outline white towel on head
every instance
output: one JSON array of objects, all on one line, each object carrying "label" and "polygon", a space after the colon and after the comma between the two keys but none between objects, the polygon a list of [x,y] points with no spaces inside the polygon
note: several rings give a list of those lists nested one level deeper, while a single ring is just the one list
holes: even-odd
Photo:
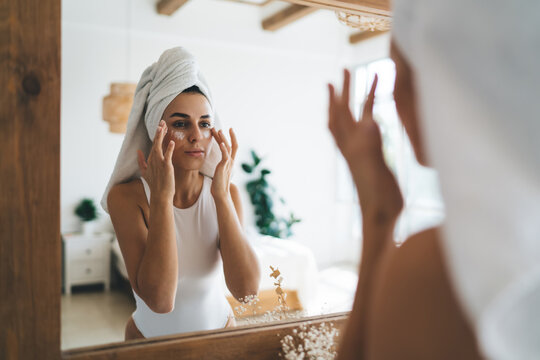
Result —
[{"label": "white towel on head", "polygon": [[[133,105],[129,117],[125,137],[112,174],[101,200],[101,204],[104,210],[108,213],[107,197],[112,186],[140,177],[140,173],[137,160],[137,150],[140,149],[147,157],[149,153],[157,127],[165,109],[176,96],[189,87],[197,86],[206,97],[213,109],[214,125],[215,129],[222,129],[222,125],[214,107],[210,91],[200,71],[197,63],[192,54],[180,47],[176,47],[163,52],[158,61],[150,66],[144,71],[136,88]],[[210,146],[207,152],[205,162],[199,172],[212,178],[216,167],[221,159],[221,153],[217,143],[213,137]]]},{"label": "white towel on head", "polygon": [[459,297],[477,333],[480,345],[485,355],[491,359],[540,359],[540,140],[540,109],[537,98],[540,93],[540,23],[538,19],[540,4],[537,0],[395,0],[394,5],[393,37],[414,69],[423,131],[430,161],[439,172],[447,213],[444,242],[445,256]]}]

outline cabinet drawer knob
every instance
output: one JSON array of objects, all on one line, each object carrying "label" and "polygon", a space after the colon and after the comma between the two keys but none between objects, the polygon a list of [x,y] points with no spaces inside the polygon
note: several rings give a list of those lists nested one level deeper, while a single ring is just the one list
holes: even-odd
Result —
[{"label": "cabinet drawer knob", "polygon": [[86,249],[86,254],[89,254],[87,255],[91,254],[92,250],[90,249]]},{"label": "cabinet drawer knob", "polygon": [[91,272],[91,268],[86,268],[86,274],[90,274]]}]

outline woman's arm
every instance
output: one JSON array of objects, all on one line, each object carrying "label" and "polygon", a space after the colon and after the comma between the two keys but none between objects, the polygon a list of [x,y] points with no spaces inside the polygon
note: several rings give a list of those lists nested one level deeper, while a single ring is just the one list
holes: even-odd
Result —
[{"label": "woman's arm", "polygon": [[220,146],[222,154],[222,160],[216,167],[211,190],[216,206],[218,221],[220,241],[220,249],[222,256],[225,279],[228,288],[236,299],[243,299],[247,296],[257,294],[260,280],[260,270],[257,258],[244,233],[242,225],[242,207],[238,190],[234,184],[230,183],[231,172],[238,146],[234,131],[230,129],[232,148],[221,130],[218,132],[212,128],[212,134]]},{"label": "woman's arm", "polygon": [[[154,312],[165,313],[172,311],[174,302],[174,294],[176,290],[177,270],[177,257],[174,229],[171,224],[172,218],[172,207],[152,197],[150,207],[150,215],[148,221],[148,229],[141,209],[134,200],[132,188],[134,184],[121,184],[112,188],[108,196],[108,206],[110,215],[126,266],[130,283],[133,289]],[[171,235],[171,226],[173,231]]]},{"label": "woman's arm", "polygon": [[178,277],[178,263],[172,201],[174,193],[174,174],[171,160],[174,147],[174,142],[169,144],[164,155],[162,148],[162,141],[167,128],[160,123],[147,164],[141,152],[138,153],[141,172],[151,187],[150,213],[147,226],[144,219],[143,215],[133,196],[133,189],[126,186],[126,184],[113,187],[108,197],[108,204],[112,222],[122,251],[131,285],[134,290],[154,312],[165,313],[173,311]]},{"label": "woman's arm", "polygon": [[145,250],[140,262],[137,274],[137,286],[143,295],[143,299],[149,299],[153,303],[154,307],[153,311],[160,313],[164,313],[171,312],[174,308],[174,304],[178,280],[178,256],[172,201],[168,199],[152,196],[150,202],[150,209],[148,233]]},{"label": "woman's arm", "polygon": [[363,248],[361,268],[355,302],[338,351],[338,359],[479,359],[473,333],[462,312],[451,286],[445,267],[436,231],[431,229],[412,236],[399,248],[395,247],[392,240],[394,225],[403,203],[397,182],[383,160],[380,132],[372,117],[376,78],[366,101],[361,121],[354,120],[348,106],[348,91],[350,74],[346,72],[342,97],[337,97],[330,85],[330,99],[329,126],[338,146],[348,163],[358,192],[363,220]]},{"label": "woman's arm", "polygon": [[[341,341],[338,353],[338,359],[365,359],[368,331],[368,316],[372,309],[373,289],[378,280],[381,266],[382,259],[395,250],[393,239],[394,226],[402,204],[398,197],[391,202],[371,203],[362,207],[362,228],[363,242],[359,276],[354,303],[344,332]],[[373,192],[383,194],[398,184],[392,184],[393,180],[388,183],[382,182],[373,184]]]},{"label": "woman's arm", "polygon": [[341,341],[338,353],[339,359],[361,359],[365,357],[365,348],[367,341],[367,318],[371,307],[372,291],[382,256],[386,251],[394,248],[393,233],[395,222],[403,206],[403,202],[399,188],[393,175],[384,162],[381,136],[378,126],[373,119],[372,112],[377,81],[376,76],[365,104],[361,120],[356,122],[349,108],[350,73],[345,70],[342,96],[336,95],[333,86],[329,86],[330,93],[329,106],[329,128],[336,141],[337,145],[347,162],[355,183],[362,213],[362,222],[363,240],[361,265],[354,304]]},{"label": "woman's arm", "polygon": [[400,247],[384,253],[378,266],[371,293],[371,302],[367,324],[369,335],[366,340],[365,354],[367,359],[429,359],[452,360],[456,359],[471,360],[481,359],[473,331],[462,311],[446,269],[443,250],[440,246],[438,230],[432,228],[416,234],[407,239]]},{"label": "woman's arm", "polygon": [[258,293],[260,277],[260,270],[257,258],[254,252],[249,244],[242,227],[242,209],[241,202],[238,190],[234,184],[230,184],[230,197],[215,199],[218,218],[220,239],[220,249],[223,260],[223,266],[226,283],[228,288],[236,299],[242,299],[249,295],[254,295]]}]

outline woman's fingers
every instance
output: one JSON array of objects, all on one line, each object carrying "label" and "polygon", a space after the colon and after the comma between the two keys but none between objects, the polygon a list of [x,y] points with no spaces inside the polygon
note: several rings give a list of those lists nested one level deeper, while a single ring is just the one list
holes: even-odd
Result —
[{"label": "woman's fingers", "polygon": [[156,142],[160,134],[161,124],[161,122],[164,120],[160,120],[160,122],[159,122],[157,127],[156,130],[153,141],[154,144]]},{"label": "woman's fingers", "polygon": [[362,120],[374,121],[373,120],[373,109],[375,93],[378,81],[378,76],[376,73],[375,75],[370,92],[365,102],[363,110]]},{"label": "woman's fingers", "polygon": [[329,113],[328,115],[329,117],[328,126],[332,133],[334,132],[336,119],[335,116],[335,90],[333,85],[332,84],[328,84],[329,96],[329,102],[328,109]]},{"label": "woman's fingers", "polygon": [[222,143],[223,141],[221,134],[221,130],[219,130],[219,131],[214,128],[212,128],[211,131],[212,137],[213,135],[215,139],[219,146]]},{"label": "woman's fingers", "polygon": [[216,141],[219,145],[220,141],[217,133],[217,131],[213,126],[210,131],[211,131],[211,135],[215,138]]},{"label": "woman's fingers", "polygon": [[221,163],[225,164],[228,162],[229,158],[229,154],[228,150],[223,142],[220,142],[219,144],[222,154],[222,158]]},{"label": "woman's fingers", "polygon": [[226,148],[230,155],[231,151],[231,146],[230,146],[228,141],[222,130],[219,130],[219,134],[222,141],[225,145]]},{"label": "woman's fingers", "polygon": [[232,146],[232,152],[231,157],[233,161],[234,161],[238,148],[238,144],[236,136],[232,128],[230,128],[229,133],[231,138]]},{"label": "woman's fingers", "polygon": [[164,120],[160,120],[157,130],[156,129],[156,134],[152,148],[153,152],[159,154],[159,158],[163,160],[164,156],[162,148],[163,139],[167,131],[167,127]]},{"label": "woman's fingers", "polygon": [[345,69],[344,72],[344,79],[342,93],[341,97],[336,94],[336,89],[332,84],[328,84],[329,94],[329,120],[328,127],[334,136],[346,135],[346,134],[350,133],[351,128],[356,122],[353,117],[349,107],[350,89],[350,72]]},{"label": "woman's fingers", "polygon": [[212,136],[216,139],[215,140],[220,148],[221,151],[221,144],[222,142],[221,137],[217,130],[214,128],[212,128],[211,131]]},{"label": "woman's fingers", "polygon": [[344,70],[344,77],[342,93],[341,100],[342,105],[348,107],[350,99],[350,74],[349,70],[345,69]]},{"label": "woman's fingers", "polygon": [[168,145],[165,153],[164,157],[167,162],[171,162],[173,153],[174,152],[175,142],[171,140]]},{"label": "woman's fingers", "polygon": [[141,150],[137,150],[137,159],[139,167],[142,176],[143,174],[143,177],[145,173],[147,168],[147,164],[144,155]]},{"label": "woman's fingers", "polygon": [[216,140],[219,146],[221,147],[221,144],[223,144],[225,148],[225,149],[228,153],[230,155],[232,151],[231,146],[229,145],[227,140],[221,129],[218,131],[213,128],[211,131],[212,134]]}]

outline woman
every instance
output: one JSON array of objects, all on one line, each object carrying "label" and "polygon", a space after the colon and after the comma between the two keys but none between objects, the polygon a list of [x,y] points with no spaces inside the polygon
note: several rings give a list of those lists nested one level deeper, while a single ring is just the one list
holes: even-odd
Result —
[{"label": "woman", "polygon": [[[377,82],[376,76],[364,107],[361,121],[355,121],[349,108],[350,73],[346,70],[342,96],[335,95],[334,87],[330,85],[329,127],[341,152],[347,161],[356,186],[362,211],[363,235],[363,246],[361,266],[355,302],[339,350],[339,359],[480,359],[473,332],[454,294],[442,256],[438,229],[429,229],[411,237],[398,249],[393,241],[394,226],[403,206],[403,201],[397,182],[383,159],[381,137],[378,126],[373,119],[372,112]],[[391,55],[396,65],[396,77],[394,95],[397,110],[409,137],[418,161],[425,165],[426,161],[418,119],[412,71],[396,45],[392,42]]]},{"label": "woman", "polygon": [[[238,146],[234,132],[230,130],[231,144],[221,130],[216,130],[217,117],[213,110],[209,91],[193,57],[182,48],[166,50],[159,60],[144,72],[138,85],[125,139],[107,190],[104,196],[126,265],[137,307],[126,327],[126,339],[142,338],[231,326],[234,321],[232,312],[223,292],[220,273],[222,261],[226,283],[233,296],[238,299],[257,293],[260,276],[259,266],[242,228],[242,207],[238,190],[230,181],[231,173]],[[135,157],[138,168],[133,167]],[[153,141],[148,137],[153,132]]]}]

